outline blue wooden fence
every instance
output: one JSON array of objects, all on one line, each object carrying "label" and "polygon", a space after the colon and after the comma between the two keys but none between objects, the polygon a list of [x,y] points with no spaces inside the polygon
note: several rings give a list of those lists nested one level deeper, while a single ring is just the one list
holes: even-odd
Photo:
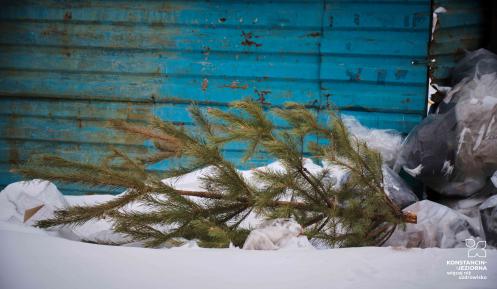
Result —
[{"label": "blue wooden fence", "polygon": [[[147,149],[142,142],[106,128],[105,123],[110,119],[138,120],[153,115],[188,126],[192,122],[184,109],[194,100],[203,106],[225,108],[228,102],[249,97],[274,106],[289,101],[302,103],[319,109],[333,103],[346,114],[355,116],[366,126],[378,128],[390,128],[406,133],[422,119],[426,108],[427,58],[431,16],[430,0],[407,1],[144,1],[72,1],[38,0],[3,2],[0,14],[0,187],[20,178],[8,172],[14,162],[23,162],[31,153],[49,152],[80,160],[96,161],[103,156],[108,146],[113,145],[135,154],[143,154]],[[226,155],[234,159],[240,156],[242,148],[238,146],[227,147]],[[64,193],[81,193],[81,188],[63,187]],[[246,166],[253,166],[268,160],[256,160]]]}]

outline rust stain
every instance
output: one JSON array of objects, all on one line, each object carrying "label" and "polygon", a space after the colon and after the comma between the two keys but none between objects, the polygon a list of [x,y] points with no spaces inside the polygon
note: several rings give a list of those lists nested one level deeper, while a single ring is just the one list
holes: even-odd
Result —
[{"label": "rust stain", "polygon": [[150,25],[151,27],[156,28],[162,28],[166,27],[166,24],[162,22],[158,21],[153,21],[155,22],[151,22]]},{"label": "rust stain", "polygon": [[321,35],[321,33],[319,32],[311,32],[313,33],[309,33],[304,36],[308,37],[320,37]]},{"label": "rust stain", "polygon": [[142,107],[138,107],[134,104],[128,101],[127,106],[127,107],[123,109],[120,111],[125,118],[129,120],[131,120],[148,121],[146,120],[154,115],[152,113],[154,109],[153,104],[146,104]]},{"label": "rust stain", "polygon": [[61,49],[61,53],[67,57],[71,57],[71,49],[66,47],[62,47]]},{"label": "rust stain", "polygon": [[14,164],[19,164],[20,160],[20,154],[18,149],[18,145],[16,141],[8,141],[9,145],[9,163]]},{"label": "rust stain", "polygon": [[157,11],[164,12],[173,12],[180,11],[185,9],[185,6],[180,4],[170,3],[168,2],[170,1],[164,1],[164,2],[161,7],[159,7]]},{"label": "rust stain", "polygon": [[[325,106],[326,108],[330,108],[331,107],[331,103],[330,98],[332,97],[332,93],[328,93],[324,94],[324,95],[326,99],[326,103]],[[326,90],[326,88],[321,88],[322,90]]]},{"label": "rust stain", "polygon": [[55,27],[48,27],[48,28],[42,31],[41,34],[45,36],[52,35],[64,36],[68,36],[68,32],[65,30],[60,30]]},{"label": "rust stain", "polygon": [[201,87],[202,91],[205,92],[207,90],[208,86],[208,79],[206,78],[204,78],[202,82]]},{"label": "rust stain", "polygon": [[205,46],[204,48],[203,46],[202,53],[204,56],[208,56],[209,55],[211,50],[210,47]]},{"label": "rust stain", "polygon": [[[19,143],[15,140],[7,140],[9,153],[8,158],[8,162],[11,164],[18,164],[20,160]],[[16,136],[18,135],[17,128],[18,130],[17,118],[17,114],[13,114],[9,117],[7,125],[6,134],[10,136]]]},{"label": "rust stain", "polygon": [[272,92],[269,90],[259,90],[255,89],[254,91],[258,96],[257,102],[258,101],[262,104],[266,104],[270,105],[271,104],[270,102],[266,102],[266,96]]},{"label": "rust stain", "polygon": [[[52,25],[52,24],[40,33],[45,36],[50,36],[52,35],[58,37],[62,44],[63,44],[62,47],[67,47],[71,46],[70,34],[67,30],[67,28],[65,24],[63,29],[58,29],[60,28],[56,25]],[[66,52],[63,48],[62,52],[63,54]],[[70,54],[68,55],[65,56],[70,56]]]},{"label": "rust stain", "polygon": [[237,81],[233,81],[229,84],[223,85],[222,88],[240,89],[242,89],[244,90],[248,88],[248,84],[242,85]]},{"label": "rust stain", "polygon": [[161,74],[161,67],[159,67],[161,66],[157,67],[154,74],[158,76],[161,76],[162,72]]},{"label": "rust stain", "polygon": [[349,69],[346,72],[349,78],[349,80],[354,81],[360,81],[361,79],[362,68],[357,68],[357,71],[355,72]]},{"label": "rust stain", "polygon": [[247,32],[242,31],[242,36],[244,39],[241,43],[241,45],[246,46],[252,46],[259,47],[263,45],[252,40],[252,38],[257,38],[259,37],[255,36],[250,32],[246,33]]},{"label": "rust stain", "polygon": [[65,20],[67,21],[72,19],[72,12],[70,11],[66,11],[64,15],[64,20]]}]

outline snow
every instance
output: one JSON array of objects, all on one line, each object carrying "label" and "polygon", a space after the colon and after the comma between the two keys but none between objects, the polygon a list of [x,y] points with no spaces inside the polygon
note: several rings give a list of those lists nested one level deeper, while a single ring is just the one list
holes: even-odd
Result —
[{"label": "snow", "polygon": [[[214,167],[206,167],[178,177],[170,178],[163,180],[164,183],[171,186],[176,189],[190,191],[206,191],[202,184],[202,177],[208,176],[208,175],[213,173]],[[279,161],[274,161],[265,166],[263,166],[248,170],[237,170],[244,178],[248,182],[253,186],[260,187],[262,184],[255,179],[255,171],[266,171],[283,172],[286,170],[284,165]],[[320,172],[323,168],[315,163],[309,158],[303,158],[303,165],[310,173],[316,174]]]},{"label": "snow", "polygon": [[71,241],[47,235],[42,230],[0,222],[0,263],[0,288],[16,289],[45,288],[55,289],[60,288],[82,289],[93,288],[119,289],[134,288],[195,288],[210,289],[235,288],[239,289],[272,288],[404,288],[494,288],[497,281],[497,250],[487,250],[488,280],[460,280],[445,273],[452,268],[446,264],[451,260],[466,259],[467,249],[433,249],[359,248],[320,250],[247,251],[234,248],[224,249],[181,248],[175,249],[150,249],[96,245]]},{"label": "snow", "polygon": [[[279,250],[243,250],[232,246],[226,249],[200,249],[195,241],[189,241],[180,247],[169,249],[154,249],[140,248],[140,243],[130,243],[123,246],[108,246],[85,243],[80,241],[130,242],[125,236],[112,232],[112,223],[108,220],[93,221],[75,228],[52,231],[41,230],[23,222],[24,210],[41,203],[52,209],[71,205],[96,204],[116,198],[110,195],[64,196],[48,181],[13,183],[0,193],[0,288],[16,289],[45,288],[55,289],[62,288],[117,288],[121,289],[132,288],[235,288],[239,289],[274,288],[406,288],[494,288],[497,281],[497,250],[487,250],[488,271],[483,272],[489,280],[461,280],[446,273],[455,269],[446,263],[452,260],[466,260],[467,248],[456,249],[383,247],[373,247],[314,250],[305,236],[300,236],[300,226],[285,221],[281,224],[287,231],[282,238],[264,230],[275,221],[260,225],[254,234],[267,236]],[[202,189],[200,178],[211,170],[207,168],[179,178],[164,180],[179,189],[192,190]],[[306,158],[303,165],[311,172],[316,173],[324,168]],[[255,216],[249,216],[246,227],[254,227],[262,221]],[[258,169],[282,170],[283,166],[279,161]],[[326,168],[340,172],[338,179],[346,178],[347,173],[325,164]],[[248,180],[252,180],[253,170],[239,172]]]},{"label": "snow", "polygon": [[215,169],[212,167],[207,167],[200,169],[178,177],[169,178],[162,181],[166,184],[173,187],[176,189],[180,190],[201,191],[205,191],[205,189],[202,185],[201,178],[203,176],[209,175]]}]

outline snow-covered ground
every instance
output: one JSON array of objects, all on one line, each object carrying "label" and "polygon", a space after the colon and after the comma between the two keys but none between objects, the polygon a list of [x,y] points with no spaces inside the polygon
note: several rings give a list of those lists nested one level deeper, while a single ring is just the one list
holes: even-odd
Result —
[{"label": "snow-covered ground", "polygon": [[[450,249],[412,249],[385,247],[371,247],[317,250],[306,246],[288,246],[284,249],[267,251],[243,250],[239,248],[219,249],[201,249],[191,242],[180,248],[166,249],[152,249],[133,247],[140,244],[132,244],[124,246],[108,246],[85,243],[78,240],[120,241],[124,237],[112,232],[111,223],[105,220],[90,222],[76,228],[58,231],[46,231],[29,226],[37,219],[49,217],[54,208],[108,201],[116,196],[104,195],[82,196],[63,196],[53,184],[46,182],[13,183],[0,193],[0,289],[55,289],[168,288],[216,289],[309,288],[315,289],[324,288],[397,288],[401,289],[418,288],[497,288],[497,249],[478,249],[480,253],[484,250],[485,257],[468,258],[468,248]],[[362,129],[356,131],[360,139],[382,139],[376,143],[385,160],[392,160],[396,156],[401,138],[383,131],[373,133]],[[163,180],[168,184],[182,190],[203,190],[198,177],[208,172],[206,168],[178,178]],[[471,280],[452,275],[457,273],[486,276],[487,280]],[[26,211],[40,205],[45,205],[25,223]],[[312,173],[323,168],[306,159],[304,165]],[[477,260],[478,267],[463,267],[457,263]],[[346,174],[340,170],[330,167],[339,182]],[[239,172],[248,180],[253,176],[253,170]],[[246,224],[249,228],[261,220],[254,217]],[[267,166],[273,169],[281,169],[281,164],[275,162]],[[434,226],[425,226],[426,230],[433,231]]]},{"label": "snow-covered ground", "polygon": [[[126,288],[199,288],[206,289],[235,288],[239,289],[248,288],[388,288],[497,288],[497,250],[486,250],[486,258],[468,259],[467,249],[416,249],[369,247],[341,249],[316,250],[307,248],[266,251],[243,250],[238,248],[222,249],[203,249],[193,246],[170,249],[153,249],[97,245],[68,240],[56,234],[18,223],[0,221],[0,288],[5,289],[48,289],[69,288],[73,289]],[[485,261],[487,270],[459,270],[453,261],[476,260]],[[93,203],[113,198],[105,196],[66,196],[69,204]],[[74,232],[80,235],[90,235],[109,226],[104,222],[88,223]],[[479,274],[487,276],[488,280],[462,280],[447,274],[454,271],[470,271],[473,276]]]},{"label": "snow-covered ground", "polygon": [[140,288],[199,288],[206,289],[235,288],[239,289],[248,288],[401,288],[497,288],[497,250],[487,250],[487,280],[461,280],[446,274],[456,268],[446,263],[455,260],[467,260],[467,249],[405,249],[364,247],[360,248],[317,250],[302,249],[271,251],[250,251],[238,249],[152,249],[95,245],[54,237],[38,229],[2,222],[0,226],[0,288],[11,289],[47,288],[51,289],[64,288],[78,289],[101,288],[111,289]]}]

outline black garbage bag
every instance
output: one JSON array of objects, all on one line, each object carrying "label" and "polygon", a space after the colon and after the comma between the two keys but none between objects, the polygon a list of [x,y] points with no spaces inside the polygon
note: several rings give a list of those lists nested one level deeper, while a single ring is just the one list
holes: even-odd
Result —
[{"label": "black garbage bag", "polygon": [[497,56],[487,51],[477,50],[464,58],[462,63],[454,71],[464,78],[455,87],[451,89],[439,107],[438,114],[430,115],[410,133],[403,144],[394,168],[397,172],[402,169],[407,173],[443,195],[468,197],[484,187],[490,177],[497,169]]}]

